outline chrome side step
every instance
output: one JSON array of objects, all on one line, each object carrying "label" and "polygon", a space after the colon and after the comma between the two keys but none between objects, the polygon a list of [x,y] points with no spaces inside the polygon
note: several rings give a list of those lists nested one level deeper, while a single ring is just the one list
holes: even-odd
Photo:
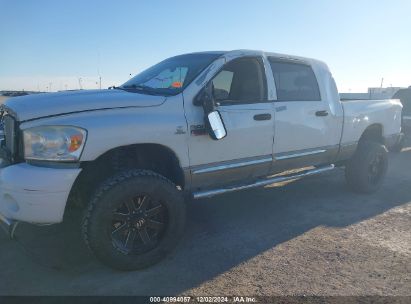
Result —
[{"label": "chrome side step", "polygon": [[208,190],[196,192],[193,193],[193,198],[196,199],[207,198],[226,193],[258,187],[266,186],[275,183],[287,181],[308,176],[319,174],[324,172],[329,171],[335,168],[333,164],[331,165],[307,170],[298,172],[294,174],[286,175],[282,176],[278,176],[271,178],[257,181],[251,184],[232,186],[224,188]]},{"label": "chrome side step", "polygon": [[10,239],[14,239],[15,230],[16,230],[18,223],[17,221],[14,221],[7,218],[0,214],[0,227],[3,228],[10,238]]}]

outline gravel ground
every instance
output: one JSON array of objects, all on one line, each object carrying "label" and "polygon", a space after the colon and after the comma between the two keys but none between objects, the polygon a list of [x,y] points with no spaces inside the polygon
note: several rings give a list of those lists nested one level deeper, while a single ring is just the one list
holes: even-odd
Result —
[{"label": "gravel ground", "polygon": [[390,155],[390,167],[387,180],[379,193],[367,196],[350,193],[344,183],[343,170],[337,169],[326,174],[282,185],[229,194],[211,199],[197,201],[190,205],[187,231],[177,250],[163,262],[147,270],[136,272],[120,272],[109,269],[96,262],[83,245],[75,221],[47,227],[39,227],[23,224],[17,230],[18,241],[11,241],[0,233],[0,295],[237,295],[411,295],[411,147],[402,153]]}]

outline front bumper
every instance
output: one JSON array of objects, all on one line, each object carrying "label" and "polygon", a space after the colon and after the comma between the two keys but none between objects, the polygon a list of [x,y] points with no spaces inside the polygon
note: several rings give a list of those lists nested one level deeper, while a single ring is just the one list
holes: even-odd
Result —
[{"label": "front bumper", "polygon": [[38,224],[47,224],[58,223],[62,221],[67,200],[72,187],[81,169],[61,169],[38,167],[23,163],[13,165],[0,169],[0,222],[3,222],[3,226],[7,226],[7,222],[13,224],[18,221],[27,222]]}]

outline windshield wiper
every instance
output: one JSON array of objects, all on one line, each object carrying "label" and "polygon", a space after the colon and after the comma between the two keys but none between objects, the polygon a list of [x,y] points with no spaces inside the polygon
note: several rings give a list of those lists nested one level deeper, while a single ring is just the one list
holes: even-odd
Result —
[{"label": "windshield wiper", "polygon": [[129,89],[146,90],[151,91],[155,89],[153,88],[148,86],[142,85],[138,85],[134,84],[132,85],[123,86],[120,88]]},{"label": "windshield wiper", "polygon": [[107,89],[113,89],[126,90],[130,89],[143,90],[152,90],[153,88],[147,86],[141,85],[137,85],[133,84],[133,85],[122,86],[116,87],[118,86],[112,86]]},{"label": "windshield wiper", "polygon": [[133,90],[145,92],[152,95],[165,95],[164,93],[160,92],[156,89],[145,85],[138,85],[134,84],[132,85],[123,86],[119,87],[115,87],[115,89],[129,90]]}]

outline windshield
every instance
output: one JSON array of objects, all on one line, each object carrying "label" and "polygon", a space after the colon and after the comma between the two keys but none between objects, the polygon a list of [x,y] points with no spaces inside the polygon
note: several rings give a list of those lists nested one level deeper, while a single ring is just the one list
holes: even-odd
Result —
[{"label": "windshield", "polygon": [[133,90],[149,94],[170,95],[175,95],[179,93],[200,73],[213,61],[221,55],[221,53],[202,53],[200,54],[191,54],[176,56],[165,60],[149,68],[131,79],[118,88],[120,89]]}]

